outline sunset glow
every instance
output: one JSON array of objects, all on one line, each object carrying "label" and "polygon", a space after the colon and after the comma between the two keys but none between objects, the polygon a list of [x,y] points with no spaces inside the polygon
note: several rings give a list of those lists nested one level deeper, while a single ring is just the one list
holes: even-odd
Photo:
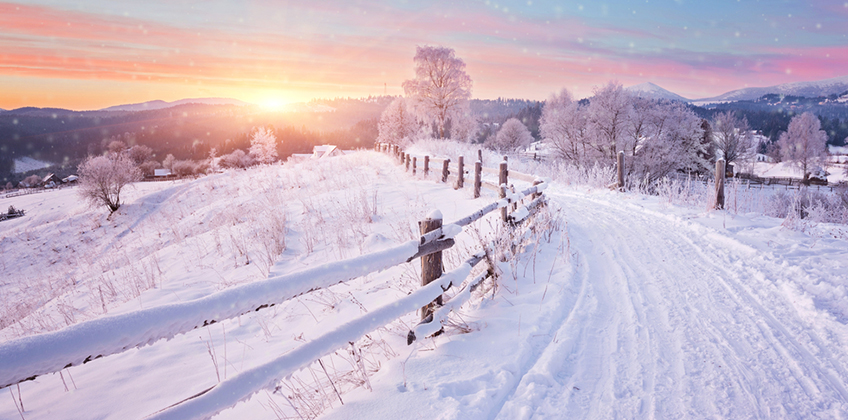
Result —
[{"label": "sunset glow", "polygon": [[473,97],[482,98],[508,97],[540,99],[565,86],[580,96],[591,95],[592,87],[613,79],[629,85],[650,81],[689,98],[710,97],[736,88],[832,78],[848,74],[848,3],[828,1],[766,3],[754,1],[684,2],[613,2],[604,4],[534,1],[494,2],[371,2],[356,4],[329,2],[229,2],[195,3],[162,1],[135,2],[38,0],[0,3],[0,109],[28,106],[96,109],[118,104],[195,97],[229,97],[271,107],[317,98],[402,94],[401,83],[412,76],[412,58],[416,45],[442,45],[456,49],[474,82]]}]

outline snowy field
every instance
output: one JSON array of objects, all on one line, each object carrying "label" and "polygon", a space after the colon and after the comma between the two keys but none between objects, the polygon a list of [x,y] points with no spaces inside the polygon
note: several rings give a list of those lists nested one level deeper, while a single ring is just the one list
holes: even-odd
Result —
[{"label": "snowy field", "polygon": [[[793,178],[799,180],[803,178],[802,172],[798,167],[785,162],[776,163],[760,162],[754,163],[754,175],[766,178]],[[844,163],[848,162],[844,156],[834,156],[826,169],[828,173],[827,179],[829,183],[834,184],[848,181],[848,176],[845,171],[848,166]]]},{"label": "snowy field", "polygon": [[[328,418],[414,419],[613,418],[845,418],[848,408],[848,229],[845,225],[812,224],[792,218],[773,218],[739,209],[717,212],[678,196],[648,197],[635,193],[614,193],[543,168],[519,167],[521,171],[556,177],[548,194],[547,232],[526,243],[520,257],[500,263],[498,285],[487,284],[453,319],[443,335],[406,346],[406,333],[417,319],[413,313],[358,340],[368,380],[347,348],[280,383],[278,390],[259,393],[215,418],[229,419]],[[108,219],[106,210],[90,210],[69,190],[0,200],[0,205],[26,209],[28,216],[0,223],[0,341],[52,330],[88,319],[201,297],[228,287],[382,249],[416,237],[416,222],[437,207],[449,222],[494,201],[493,195],[472,199],[470,188],[458,191],[405,172],[389,158],[369,151],[329,160],[260,167],[185,181],[137,184],[119,212]],[[286,352],[344,322],[406,295],[417,288],[419,265],[413,262],[161,342],[43,376],[9,389],[0,401],[1,419],[140,419],[203,390],[226,378]],[[498,227],[490,218],[456,239],[461,244],[446,253],[446,270],[455,266]],[[25,410],[22,416],[13,402],[20,400]]]}]

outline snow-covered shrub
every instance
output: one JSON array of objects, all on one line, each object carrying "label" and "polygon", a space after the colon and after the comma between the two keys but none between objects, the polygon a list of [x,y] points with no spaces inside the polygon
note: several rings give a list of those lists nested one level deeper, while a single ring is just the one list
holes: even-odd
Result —
[{"label": "snow-covered shrub", "polygon": [[533,140],[532,136],[527,128],[522,122],[515,118],[509,118],[502,126],[495,137],[491,137],[486,141],[486,146],[494,150],[502,152],[511,152],[518,151],[528,146]]},{"label": "snow-covered shrub", "polygon": [[222,155],[219,161],[219,165],[224,168],[245,168],[250,166],[253,164],[253,160],[251,156],[240,149],[236,149],[231,153],[226,155]]}]

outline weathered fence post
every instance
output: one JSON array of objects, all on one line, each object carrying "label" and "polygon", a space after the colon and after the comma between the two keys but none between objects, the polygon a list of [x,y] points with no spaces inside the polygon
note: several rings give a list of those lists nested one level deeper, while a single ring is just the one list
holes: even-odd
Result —
[{"label": "weathered fence post", "polygon": [[482,163],[479,159],[475,164],[475,170],[474,185],[473,198],[479,198],[480,196],[482,181]]},{"label": "weathered fence post", "polygon": [[478,149],[478,161],[482,163],[483,158],[482,155],[482,150],[480,149]]},{"label": "weathered fence post", "polygon": [[725,200],[724,192],[725,170],[725,159],[719,159],[716,163],[716,182],[715,205],[715,209],[723,209]]},{"label": "weathered fence post", "polygon": [[446,159],[443,161],[442,178],[442,182],[446,184],[449,174],[449,167],[450,159]]},{"label": "weathered fence post", "polygon": [[[422,287],[437,279],[442,275],[442,250],[422,257],[421,258]],[[420,231],[421,235],[442,227],[443,222],[441,212],[435,210],[428,215],[423,221],[419,222]],[[442,298],[440,295],[434,302],[429,304],[421,309],[421,319],[424,319],[433,311],[434,304],[442,306]]]},{"label": "weathered fence post", "polygon": [[413,157],[412,160],[412,171],[413,175],[416,175],[417,169],[417,157]]},{"label": "weathered fence post", "polygon": [[[535,200],[537,198],[541,196],[541,193],[537,191],[538,192],[533,193],[532,196],[531,200]],[[535,186],[537,186],[543,183],[544,182],[539,179],[535,179],[532,185]]]},{"label": "weathered fence post", "polygon": [[458,159],[458,170],[457,181],[455,189],[462,189],[464,186],[464,156],[459,156]]},{"label": "weathered fence post", "polygon": [[[506,198],[506,185],[508,181],[508,168],[507,163],[506,156],[504,156],[504,160],[500,163],[499,168],[499,179],[498,183],[499,187],[499,198]],[[506,222],[508,219],[508,206],[506,206],[501,208],[501,216],[503,221]]]},{"label": "weathered fence post", "polygon": [[620,192],[624,190],[624,152],[619,150],[617,157],[617,186]]},{"label": "weathered fence post", "polygon": [[408,172],[410,168],[410,155],[406,153],[404,154],[405,156],[404,160],[405,162],[405,170]]},{"label": "weathered fence post", "polygon": [[429,170],[429,163],[430,159],[429,155],[425,155],[424,160],[424,175],[425,177],[428,176]]}]

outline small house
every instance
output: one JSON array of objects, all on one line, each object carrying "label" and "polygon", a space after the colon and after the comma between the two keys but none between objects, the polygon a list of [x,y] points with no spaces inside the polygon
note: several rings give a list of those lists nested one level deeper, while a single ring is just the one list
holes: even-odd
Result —
[{"label": "small house", "polygon": [[162,168],[158,169],[154,169],[154,177],[159,178],[169,177],[173,175],[170,169]]},{"label": "small house", "polygon": [[319,159],[337,156],[341,156],[345,154],[336,146],[332,145],[322,145],[318,146],[314,146],[313,149],[312,159]]},{"label": "small house", "polygon": [[61,178],[52,173],[50,173],[41,180],[40,185],[46,188],[52,188],[58,185],[63,184]]}]

